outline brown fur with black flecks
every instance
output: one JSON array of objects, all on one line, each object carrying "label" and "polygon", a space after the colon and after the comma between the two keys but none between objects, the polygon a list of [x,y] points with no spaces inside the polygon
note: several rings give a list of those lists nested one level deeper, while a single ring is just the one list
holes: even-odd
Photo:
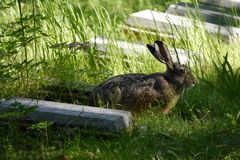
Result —
[{"label": "brown fur with black flecks", "polygon": [[89,105],[99,105],[101,102],[109,107],[119,108],[131,111],[135,113],[138,113],[152,105],[156,104],[160,102],[163,104],[163,108],[161,110],[164,114],[168,114],[175,105],[179,98],[181,92],[184,87],[189,87],[194,85],[196,81],[195,77],[193,75],[187,66],[177,63],[173,63],[172,59],[168,50],[162,41],[155,41],[155,44],[148,44],[147,46],[149,50],[156,59],[162,63],[166,64],[167,68],[166,73],[155,73],[147,75],[143,74],[126,74],[113,77],[104,82],[96,87],[93,92],[89,98]]}]

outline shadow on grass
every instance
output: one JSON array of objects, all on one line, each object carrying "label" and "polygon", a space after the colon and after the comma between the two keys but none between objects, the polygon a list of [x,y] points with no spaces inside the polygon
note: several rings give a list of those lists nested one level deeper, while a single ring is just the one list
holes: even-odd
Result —
[{"label": "shadow on grass", "polygon": [[[52,125],[45,128],[40,128],[30,129],[30,127],[19,127],[17,122],[13,123],[9,126],[0,126],[0,159],[62,159],[59,157],[69,157],[66,159],[159,159],[222,159],[226,158],[233,159],[240,159],[240,131],[239,120],[236,116],[239,104],[239,100],[229,100],[216,92],[206,87],[200,85],[192,89],[185,92],[183,97],[177,105],[173,112],[170,116],[164,116],[158,113],[155,108],[144,113],[135,119],[135,125],[132,131],[122,135],[112,136],[104,136],[90,132],[84,133],[78,128],[59,127]],[[228,113],[233,118],[229,118]]]},{"label": "shadow on grass", "polygon": [[185,121],[178,117],[160,117],[154,116],[150,118],[144,118],[137,122],[136,126],[132,132],[117,136],[105,136],[97,135],[94,133],[82,133],[79,129],[73,128],[66,128],[53,126],[46,130],[36,130],[21,128],[6,127],[1,127],[1,140],[0,151],[2,159],[59,159],[59,157],[65,155],[71,159],[220,159],[228,157],[235,159],[240,157],[240,127],[233,127],[226,122],[222,122],[219,120],[211,121]]}]

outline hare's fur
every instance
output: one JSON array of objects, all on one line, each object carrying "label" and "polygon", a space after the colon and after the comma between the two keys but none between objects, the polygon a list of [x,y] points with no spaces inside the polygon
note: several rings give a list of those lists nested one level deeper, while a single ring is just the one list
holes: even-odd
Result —
[{"label": "hare's fur", "polygon": [[113,107],[128,110],[137,113],[147,108],[151,105],[157,105],[158,103],[162,103],[163,107],[161,110],[164,114],[168,114],[173,107],[174,107],[178,100],[181,92],[184,87],[191,86],[195,84],[195,78],[188,68],[184,65],[177,63],[173,63],[170,54],[168,50],[165,46],[162,41],[155,41],[156,46],[147,44],[147,46],[150,51],[156,59],[163,63],[167,65],[167,71],[164,73],[155,73],[147,75],[143,74],[128,74],[116,76],[109,79],[96,87],[93,92],[89,98],[90,105],[99,105],[99,102],[103,102],[106,106]]}]

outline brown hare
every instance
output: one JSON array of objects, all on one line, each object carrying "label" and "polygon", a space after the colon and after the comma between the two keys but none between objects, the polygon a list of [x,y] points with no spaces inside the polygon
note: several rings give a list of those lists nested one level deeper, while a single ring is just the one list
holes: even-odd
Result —
[{"label": "brown hare", "polygon": [[147,44],[147,47],[154,57],[160,62],[166,64],[167,69],[165,73],[155,73],[147,75],[145,74],[129,74],[119,75],[111,78],[102,83],[95,88],[89,98],[90,105],[99,105],[99,101],[111,107],[120,108],[126,110],[132,111],[134,113],[138,113],[147,108],[151,105],[155,105],[161,102],[163,106],[161,110],[164,114],[168,114],[175,105],[178,100],[181,93],[184,87],[191,87],[196,83],[196,79],[187,66],[176,63],[173,62],[169,51],[162,41],[155,41],[155,44]]}]

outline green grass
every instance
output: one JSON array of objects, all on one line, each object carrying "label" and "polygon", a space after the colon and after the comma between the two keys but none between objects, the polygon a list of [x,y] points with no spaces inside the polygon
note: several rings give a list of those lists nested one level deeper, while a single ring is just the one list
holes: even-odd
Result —
[{"label": "green grass", "polygon": [[[198,57],[193,57],[195,63],[190,66],[200,82],[194,88],[185,90],[183,95],[172,113],[168,116],[164,116],[157,112],[155,108],[150,109],[135,119],[133,130],[122,135],[114,136],[105,136],[93,133],[85,133],[76,128],[68,128],[51,125],[43,127],[39,126],[20,127],[15,116],[11,116],[12,121],[9,126],[0,125],[0,159],[60,159],[61,155],[72,159],[240,159],[240,129],[239,125],[240,119],[240,99],[239,48],[239,41],[228,43],[220,36],[210,35],[196,25],[195,29],[177,33],[180,38],[175,41],[165,39],[167,46],[174,46],[199,53],[205,61],[200,61]],[[38,97],[38,91],[48,85],[69,85],[77,83],[96,84],[115,75],[127,73],[151,73],[165,70],[163,65],[158,63],[152,56],[122,55],[120,50],[113,46],[109,46],[110,52],[104,53],[91,49],[86,52],[78,50],[58,49],[50,49],[51,45],[64,42],[86,42],[91,38],[99,35],[109,38],[113,43],[115,38],[131,42],[140,42],[145,44],[156,40],[144,34],[139,37],[129,34],[125,34],[121,27],[130,13],[144,9],[164,10],[168,5],[176,0],[154,1],[135,0],[129,1],[120,0],[112,1],[104,0],[70,1],[66,0],[58,1],[40,1],[32,0],[27,3],[20,3],[11,0],[2,2],[0,11],[0,98],[12,96]],[[14,3],[7,5],[10,1]],[[5,115],[1,114],[0,119]]]},{"label": "green grass", "polygon": [[58,128],[51,126],[47,129],[40,129],[36,130],[32,129],[23,130],[18,128],[15,126],[13,130],[1,127],[1,134],[3,134],[1,140],[2,159],[58,159],[59,156],[64,155],[72,159],[225,159],[235,159],[239,158],[239,130],[240,129],[229,123],[228,117],[208,118],[204,117],[200,118],[195,118],[191,120],[185,120],[180,116],[174,114],[169,117],[164,116],[151,112],[145,114],[140,118],[135,119],[135,126],[132,132],[117,136],[104,136],[96,135],[93,133],[82,133],[80,129],[66,128]]}]

